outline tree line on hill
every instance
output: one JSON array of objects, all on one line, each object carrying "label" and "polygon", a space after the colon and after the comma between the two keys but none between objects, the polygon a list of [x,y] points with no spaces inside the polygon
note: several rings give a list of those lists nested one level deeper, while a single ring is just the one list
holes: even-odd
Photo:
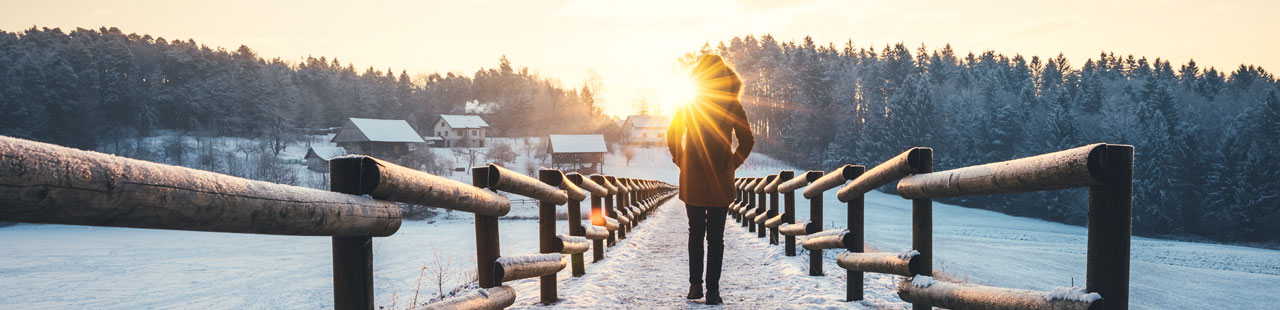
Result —
[{"label": "tree line on hill", "polygon": [[[723,55],[744,79],[743,103],[756,133],[758,150],[801,167],[824,169],[847,163],[873,166],[915,145],[935,148],[935,169],[940,170],[1029,156],[1100,142],[1135,145],[1134,230],[1137,234],[1208,238],[1227,241],[1276,243],[1280,236],[1280,172],[1280,84],[1274,75],[1257,66],[1242,65],[1230,71],[1198,65],[1193,61],[1176,66],[1167,60],[1104,53],[1076,65],[1061,55],[1050,58],[1011,56],[991,51],[960,55],[949,46],[931,50],[922,45],[914,50],[901,43],[879,48],[851,43],[819,45],[809,37],[799,42],[782,42],[768,35],[739,37],[684,55],[685,63],[702,53]],[[1081,225],[1086,221],[1087,191],[1075,190],[943,200],[951,203]]]},{"label": "tree line on hill", "polygon": [[338,127],[349,117],[405,119],[428,136],[436,114],[465,114],[467,102],[486,103],[491,136],[540,136],[552,133],[591,133],[612,121],[602,113],[597,92],[587,83],[580,87],[563,87],[558,81],[544,78],[526,68],[516,68],[503,55],[496,68],[482,68],[470,75],[451,72],[412,77],[405,71],[379,70],[371,67],[361,71],[336,59],[309,57],[294,63],[277,58],[265,59],[245,45],[231,51],[199,44],[194,40],[173,40],[123,32],[116,28],[62,30],[36,27],[17,32],[0,31],[0,128],[0,134],[37,140],[86,149],[94,149],[165,130],[187,135],[246,137],[265,140],[276,153],[285,145],[298,141],[303,128]]}]

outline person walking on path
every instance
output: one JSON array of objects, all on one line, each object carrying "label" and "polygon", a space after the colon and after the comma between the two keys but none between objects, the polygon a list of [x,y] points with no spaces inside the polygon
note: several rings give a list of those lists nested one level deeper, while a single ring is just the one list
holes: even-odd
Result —
[{"label": "person walking on path", "polygon": [[[698,93],[692,103],[678,108],[669,127],[666,139],[674,164],[680,169],[679,182],[679,198],[685,203],[689,221],[689,271],[690,289],[687,298],[692,299],[702,298],[703,252],[703,239],[707,240],[706,255],[706,305],[717,305],[722,303],[719,291],[719,280],[722,266],[724,246],[723,236],[728,205],[732,202],[734,172],[746,159],[755,144],[739,96],[742,84],[734,71],[717,55],[700,56],[690,74],[697,85]],[[733,137],[737,137],[737,147],[733,148]]]}]

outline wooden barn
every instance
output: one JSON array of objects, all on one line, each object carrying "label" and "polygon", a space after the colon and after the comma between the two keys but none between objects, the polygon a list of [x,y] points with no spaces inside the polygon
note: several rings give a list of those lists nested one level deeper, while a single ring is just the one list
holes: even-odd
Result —
[{"label": "wooden barn", "polygon": [[304,158],[306,161],[308,169],[319,172],[329,172],[329,160],[337,156],[347,155],[346,151],[343,147],[323,146],[313,146],[308,148],[307,153]]},{"label": "wooden barn", "polygon": [[566,172],[578,172],[584,174],[603,173],[604,155],[607,151],[603,135],[596,134],[592,135],[549,135],[548,152],[551,156],[553,167]]},{"label": "wooden barn", "polygon": [[425,146],[425,142],[405,120],[377,119],[349,118],[342,128],[331,141],[352,153],[363,154],[379,157],[396,157],[409,154],[411,147]]}]

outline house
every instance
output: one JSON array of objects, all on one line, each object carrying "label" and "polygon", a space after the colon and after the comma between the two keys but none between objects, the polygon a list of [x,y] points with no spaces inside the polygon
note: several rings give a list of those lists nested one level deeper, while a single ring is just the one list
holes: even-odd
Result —
[{"label": "house", "polygon": [[425,142],[405,120],[379,119],[349,118],[342,128],[331,141],[348,151],[355,153],[371,155],[377,157],[395,157],[409,154],[410,148],[425,144]]},{"label": "house", "polygon": [[346,151],[343,147],[323,146],[313,146],[308,148],[307,154],[304,156],[308,169],[319,172],[329,172],[329,160],[337,156],[347,155]]},{"label": "house", "polygon": [[643,115],[632,115],[627,117],[622,126],[623,136],[628,144],[643,145],[661,145],[666,143],[665,135],[670,123],[670,119],[665,116]]},{"label": "house", "polygon": [[591,135],[549,135],[548,154],[551,154],[552,166],[566,172],[578,172],[584,174],[603,173],[604,155],[607,151],[604,135],[595,134]]},{"label": "house", "polygon": [[440,115],[439,119],[433,124],[431,132],[437,137],[443,139],[442,147],[484,147],[484,142],[489,126],[479,115]]}]

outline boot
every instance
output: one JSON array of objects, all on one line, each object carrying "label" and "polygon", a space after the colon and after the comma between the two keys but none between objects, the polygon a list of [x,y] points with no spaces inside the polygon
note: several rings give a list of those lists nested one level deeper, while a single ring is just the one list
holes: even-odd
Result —
[{"label": "boot", "polygon": [[708,290],[706,296],[706,300],[705,305],[721,305],[723,302],[717,290]]},{"label": "boot", "polygon": [[701,285],[691,285],[689,292],[686,297],[688,299],[698,299],[703,297]]}]

